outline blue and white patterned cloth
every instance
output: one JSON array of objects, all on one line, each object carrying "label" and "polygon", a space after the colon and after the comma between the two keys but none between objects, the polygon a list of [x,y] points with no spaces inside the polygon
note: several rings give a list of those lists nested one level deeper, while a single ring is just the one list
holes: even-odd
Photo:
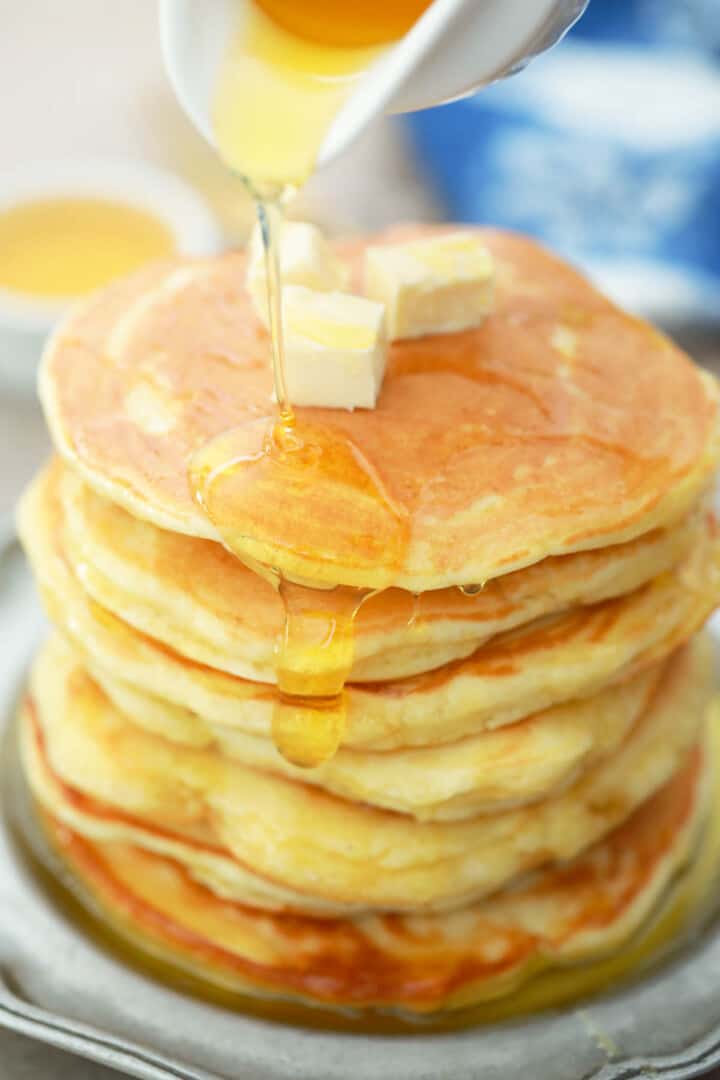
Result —
[{"label": "blue and white patterned cloth", "polygon": [[629,307],[669,322],[685,320],[720,323],[720,0],[592,0],[587,13],[562,44],[515,77],[482,91],[475,98],[406,118],[409,130],[452,219],[489,222],[531,232],[586,268],[607,289]]}]

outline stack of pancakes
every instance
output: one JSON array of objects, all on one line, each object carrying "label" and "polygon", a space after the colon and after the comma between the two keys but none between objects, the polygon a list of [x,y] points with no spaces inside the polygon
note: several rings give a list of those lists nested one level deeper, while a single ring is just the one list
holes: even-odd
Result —
[{"label": "stack of pancakes", "polygon": [[[364,504],[335,506],[332,486],[308,488],[307,499],[267,484],[247,519],[262,521],[265,567],[311,586],[376,589],[357,614],[345,733],[338,754],[313,770],[298,769],[279,754],[270,738],[283,605],[271,582],[227,551],[187,484],[189,463],[215,436],[273,413],[268,339],[245,293],[243,255],[160,264],[109,288],[78,309],[49,343],[42,379],[43,401],[59,456],[34,483],[21,508],[21,532],[56,631],[36,661],[22,715],[23,764],[57,846],[123,927],[207,978],[233,987],[341,1005],[392,1006],[418,1012],[464,1005],[514,988],[540,966],[595,956],[623,944],[647,919],[693,849],[707,804],[710,768],[705,720],[712,683],[707,643],[698,631],[720,598],[720,540],[707,500],[720,445],[716,385],[663,336],[619,311],[574,271],[527,239],[486,229],[480,236],[496,259],[497,287],[493,312],[478,330],[393,344],[378,408],[373,411],[298,410],[354,444],[409,520],[409,544],[391,566],[363,521]],[[342,558],[308,557],[307,535],[320,535]],[[341,251],[359,268],[363,244]]]}]

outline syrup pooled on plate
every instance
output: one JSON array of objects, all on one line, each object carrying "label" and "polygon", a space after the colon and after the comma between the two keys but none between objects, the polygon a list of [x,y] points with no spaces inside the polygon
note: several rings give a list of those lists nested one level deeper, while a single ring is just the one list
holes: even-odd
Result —
[{"label": "syrup pooled on plate", "polygon": [[[276,585],[285,607],[285,623],[277,655],[278,698],[274,706],[273,738],[280,752],[293,763],[311,768],[332,756],[340,745],[346,718],[344,687],[353,663],[355,617],[370,590],[340,588],[325,590],[297,584],[276,570],[273,553],[294,543],[283,535],[283,525],[301,506],[307,515],[303,550],[291,553],[310,568],[306,579],[313,581],[312,566],[366,563],[400,564],[407,540],[407,518],[392,502],[369,461],[345,436],[330,427],[297,420],[287,390],[283,344],[282,291],[279,252],[283,202],[311,174],[327,130],[359,79],[387,45],[408,30],[429,5],[429,0],[402,0],[394,5],[370,0],[347,9],[315,0],[301,4],[264,0],[243,5],[221,71],[215,99],[214,126],[218,148],[226,164],[241,176],[255,198],[265,254],[274,387],[278,415],[220,435],[196,454],[190,466],[191,488],[228,548]],[[333,532],[333,549],[328,548],[324,522],[312,520],[312,493],[330,487],[339,522],[347,522],[345,533]],[[362,533],[362,553],[357,552],[358,532]]]}]

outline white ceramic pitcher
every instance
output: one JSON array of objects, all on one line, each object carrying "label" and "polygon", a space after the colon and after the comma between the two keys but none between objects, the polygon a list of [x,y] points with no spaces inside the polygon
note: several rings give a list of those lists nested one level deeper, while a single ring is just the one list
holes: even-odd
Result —
[{"label": "white ceramic pitcher", "polygon": [[[410,31],[384,53],[362,78],[333,123],[323,143],[317,162],[320,167],[342,151],[374,117],[383,112],[408,112],[463,97],[482,86],[522,69],[531,59],[557,42],[582,14],[589,0],[435,0]],[[204,136],[212,143],[211,105],[219,68],[238,8],[238,0],[160,0],[161,39],[167,69],[181,104]]]}]

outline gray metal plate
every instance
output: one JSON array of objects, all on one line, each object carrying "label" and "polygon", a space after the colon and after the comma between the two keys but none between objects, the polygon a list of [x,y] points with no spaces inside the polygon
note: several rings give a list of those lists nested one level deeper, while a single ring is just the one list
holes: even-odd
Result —
[{"label": "gray metal plate", "polygon": [[[164,988],[93,945],[47,898],[16,851],[4,822],[0,827],[0,1024],[146,1080],[476,1080],[630,1080],[644,1076],[676,1080],[698,1076],[720,1062],[720,922],[642,981],[573,1008],[542,1014],[536,1018],[444,1035],[370,1037],[292,1028],[229,1012]],[[43,626],[28,572],[18,548],[11,543],[0,550],[0,727],[10,718],[27,662]]]}]

